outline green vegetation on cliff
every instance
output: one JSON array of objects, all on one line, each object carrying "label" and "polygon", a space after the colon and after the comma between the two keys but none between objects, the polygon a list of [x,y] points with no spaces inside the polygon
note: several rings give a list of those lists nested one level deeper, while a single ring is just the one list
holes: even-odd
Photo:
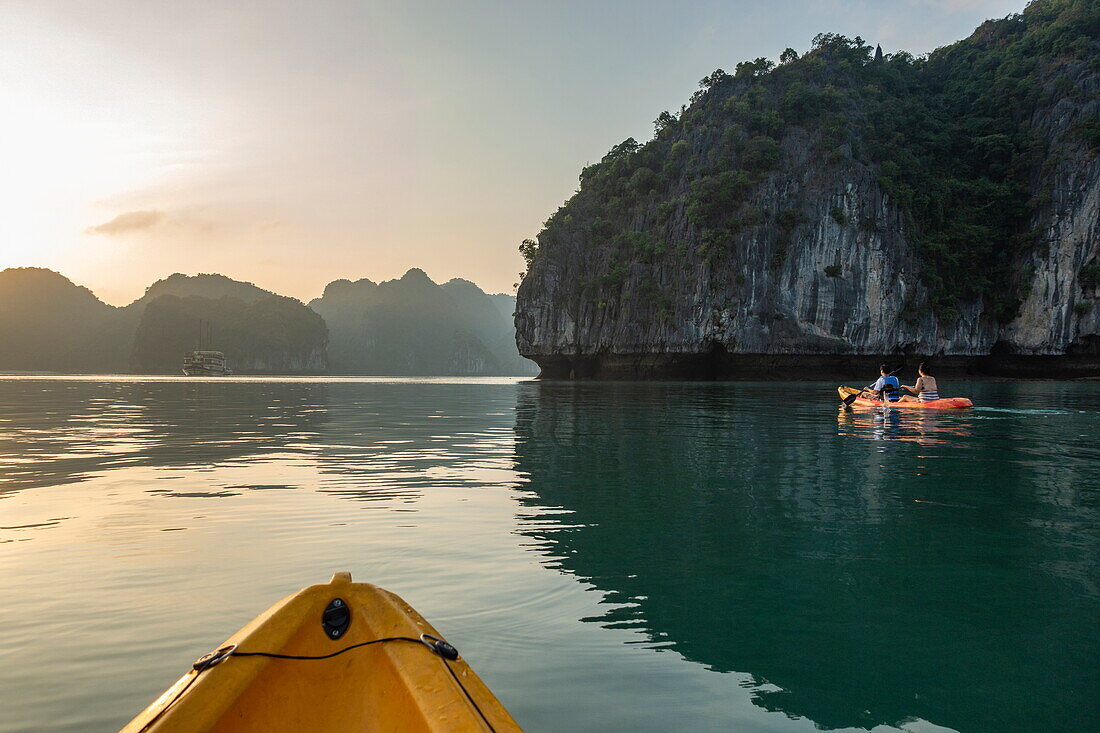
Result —
[{"label": "green vegetation on cliff", "polygon": [[[919,58],[904,52],[883,55],[862,39],[822,33],[805,56],[787,48],[777,65],[763,58],[737,64],[733,75],[719,69],[707,77],[680,114],[660,113],[652,140],[643,145],[629,138],[580,173],[580,190],[548,220],[537,241],[527,239],[519,249],[529,264],[559,241],[583,239],[590,250],[605,252],[603,269],[575,286],[579,297],[601,305],[618,297],[629,270],[693,253],[714,264],[729,256],[739,238],[771,247],[770,263],[782,265],[802,214],[777,202],[761,204],[760,194],[791,148],[807,148],[823,166],[846,162],[876,170],[879,188],[903,214],[902,230],[918,256],[930,306],[940,322],[954,321],[962,305],[980,301],[997,321],[1013,319],[1026,286],[1012,270],[1015,257],[1038,241],[1029,223],[1052,199],[1043,175],[1060,163],[1048,140],[1035,132],[1035,111],[1063,97],[1078,98],[1090,92],[1075,81],[1100,67],[1100,4],[1095,0],[1034,0],[1023,13],[982,24],[971,37]],[[1079,124],[1060,145],[1094,157],[1100,144],[1100,122]],[[872,219],[853,220],[841,205],[829,210],[836,224],[874,230],[882,224]]]}]

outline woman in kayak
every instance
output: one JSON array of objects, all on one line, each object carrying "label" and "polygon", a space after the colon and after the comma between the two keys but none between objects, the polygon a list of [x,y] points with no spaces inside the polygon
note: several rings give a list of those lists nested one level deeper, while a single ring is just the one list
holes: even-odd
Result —
[{"label": "woman in kayak", "polygon": [[930,374],[928,370],[927,362],[922,362],[918,368],[919,377],[914,386],[902,386],[902,389],[909,391],[913,395],[905,395],[900,398],[902,401],[915,402],[915,401],[926,402],[940,399],[938,392],[938,386],[935,377]]}]

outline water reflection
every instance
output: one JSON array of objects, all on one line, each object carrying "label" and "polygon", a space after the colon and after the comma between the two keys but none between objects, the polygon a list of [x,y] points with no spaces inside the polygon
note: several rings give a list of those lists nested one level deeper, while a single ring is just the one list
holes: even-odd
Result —
[{"label": "water reflection", "polygon": [[[402,593],[471,652],[493,648],[494,625],[483,621],[532,576],[532,565],[511,542],[515,382],[347,381],[0,379],[0,658],[22,662],[0,666],[0,730],[115,730],[167,686],[195,656],[289,591],[319,581],[341,568]],[[479,669],[489,681],[498,667],[482,658]],[[499,678],[518,678],[507,665],[493,687],[508,690]],[[485,578],[506,578],[510,587],[492,588]]]},{"label": "water reflection", "polygon": [[148,493],[178,498],[229,497],[244,492],[298,487],[295,483],[247,483],[207,474],[260,461],[288,466],[305,461],[318,469],[309,488],[359,501],[385,502],[416,500],[426,489],[476,485],[510,486],[508,450],[512,434],[514,398],[493,384],[468,384],[461,389],[428,383],[393,383],[366,390],[354,383],[299,382],[121,381],[116,382],[4,380],[0,387],[0,493],[73,483],[125,467],[157,468],[157,479],[182,485],[149,488]]},{"label": "water reflection", "polygon": [[325,423],[313,451],[319,464],[319,490],[359,501],[411,500],[430,490],[477,487],[507,488],[514,485],[509,451],[512,433],[514,400],[511,384],[506,390],[492,384],[467,384],[459,388],[418,383],[397,383],[367,392],[353,385],[330,385]]},{"label": "water reflection", "polygon": [[[837,411],[834,386],[801,385],[797,401],[783,385],[358,382],[0,380],[0,606],[0,657],[36,659],[34,667],[0,666],[0,731],[53,726],[71,730],[106,729],[123,721],[178,675],[183,664],[267,603],[340,567],[399,591],[476,655],[478,671],[533,729],[576,730],[606,718],[626,729],[869,727],[918,720],[969,730],[1090,728],[1095,719],[1098,594],[1100,385],[976,385],[974,411],[924,415]],[[122,644],[132,653],[105,678],[102,665]]]},{"label": "water reflection", "polygon": [[[1034,435],[1009,437],[994,425],[978,440],[972,436],[973,418],[869,414],[785,404],[775,385],[531,385],[521,391],[516,424],[517,469],[529,477],[530,505],[558,507],[560,526],[541,515],[522,531],[536,539],[548,565],[587,580],[609,595],[605,613],[588,621],[609,627],[629,627],[644,633],[655,650],[670,648],[712,670],[750,672],[760,684],[755,699],[760,706],[813,720],[822,727],[867,727],[921,719],[966,730],[1065,728],[1096,717],[1096,682],[1079,652],[1082,643],[1096,652],[1097,480],[1090,463],[1064,467],[1079,484],[1073,495],[1061,492],[1050,474],[1051,460],[1033,461]],[[875,445],[894,440],[889,452]],[[840,430],[825,427],[836,418]]]},{"label": "water reflection", "polygon": [[837,415],[838,435],[875,440],[892,440],[918,443],[924,445],[936,445],[957,444],[972,434],[971,413],[964,411],[952,412],[896,408],[856,408],[840,405]]},{"label": "water reflection", "polygon": [[[326,418],[327,384],[319,383],[233,385],[234,390],[211,382],[119,382],[4,380],[0,394],[0,493],[77,482],[113,469],[137,465],[177,469],[181,475],[246,456],[294,449],[316,436]],[[227,488],[222,495],[236,493]]]}]

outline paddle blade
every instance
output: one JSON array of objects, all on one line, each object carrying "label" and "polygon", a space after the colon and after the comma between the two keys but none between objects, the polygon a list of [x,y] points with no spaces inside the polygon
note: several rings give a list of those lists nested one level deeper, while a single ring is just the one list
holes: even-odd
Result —
[{"label": "paddle blade", "polygon": [[[855,390],[851,390],[851,393],[846,395],[842,397],[842,403],[847,406],[851,406],[858,398],[862,393],[862,391]],[[842,388],[842,393],[852,388]]]}]

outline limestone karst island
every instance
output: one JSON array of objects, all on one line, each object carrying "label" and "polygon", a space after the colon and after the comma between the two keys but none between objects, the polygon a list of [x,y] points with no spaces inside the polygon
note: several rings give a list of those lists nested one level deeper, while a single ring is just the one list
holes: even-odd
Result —
[{"label": "limestone karst island", "polygon": [[518,296],[516,320],[519,352],[538,363],[544,376],[626,378],[720,377],[809,363],[834,366],[873,362],[881,354],[936,354],[941,364],[964,365],[988,374],[1097,374],[1100,366],[1100,134],[1095,3],[1035,2],[1021,15],[985,22],[967,38],[918,58],[904,51],[889,53],[860,38],[821,33],[803,55],[789,48],[775,62],[763,57],[710,73],[678,113],[661,112],[648,143],[628,138],[581,171],[579,189],[522,248],[528,266]]},{"label": "limestone karst island", "polygon": [[1100,0],[715,0],[710,2],[418,0],[196,0],[0,1],[0,694],[0,733],[602,732],[995,733],[1100,729]]}]

